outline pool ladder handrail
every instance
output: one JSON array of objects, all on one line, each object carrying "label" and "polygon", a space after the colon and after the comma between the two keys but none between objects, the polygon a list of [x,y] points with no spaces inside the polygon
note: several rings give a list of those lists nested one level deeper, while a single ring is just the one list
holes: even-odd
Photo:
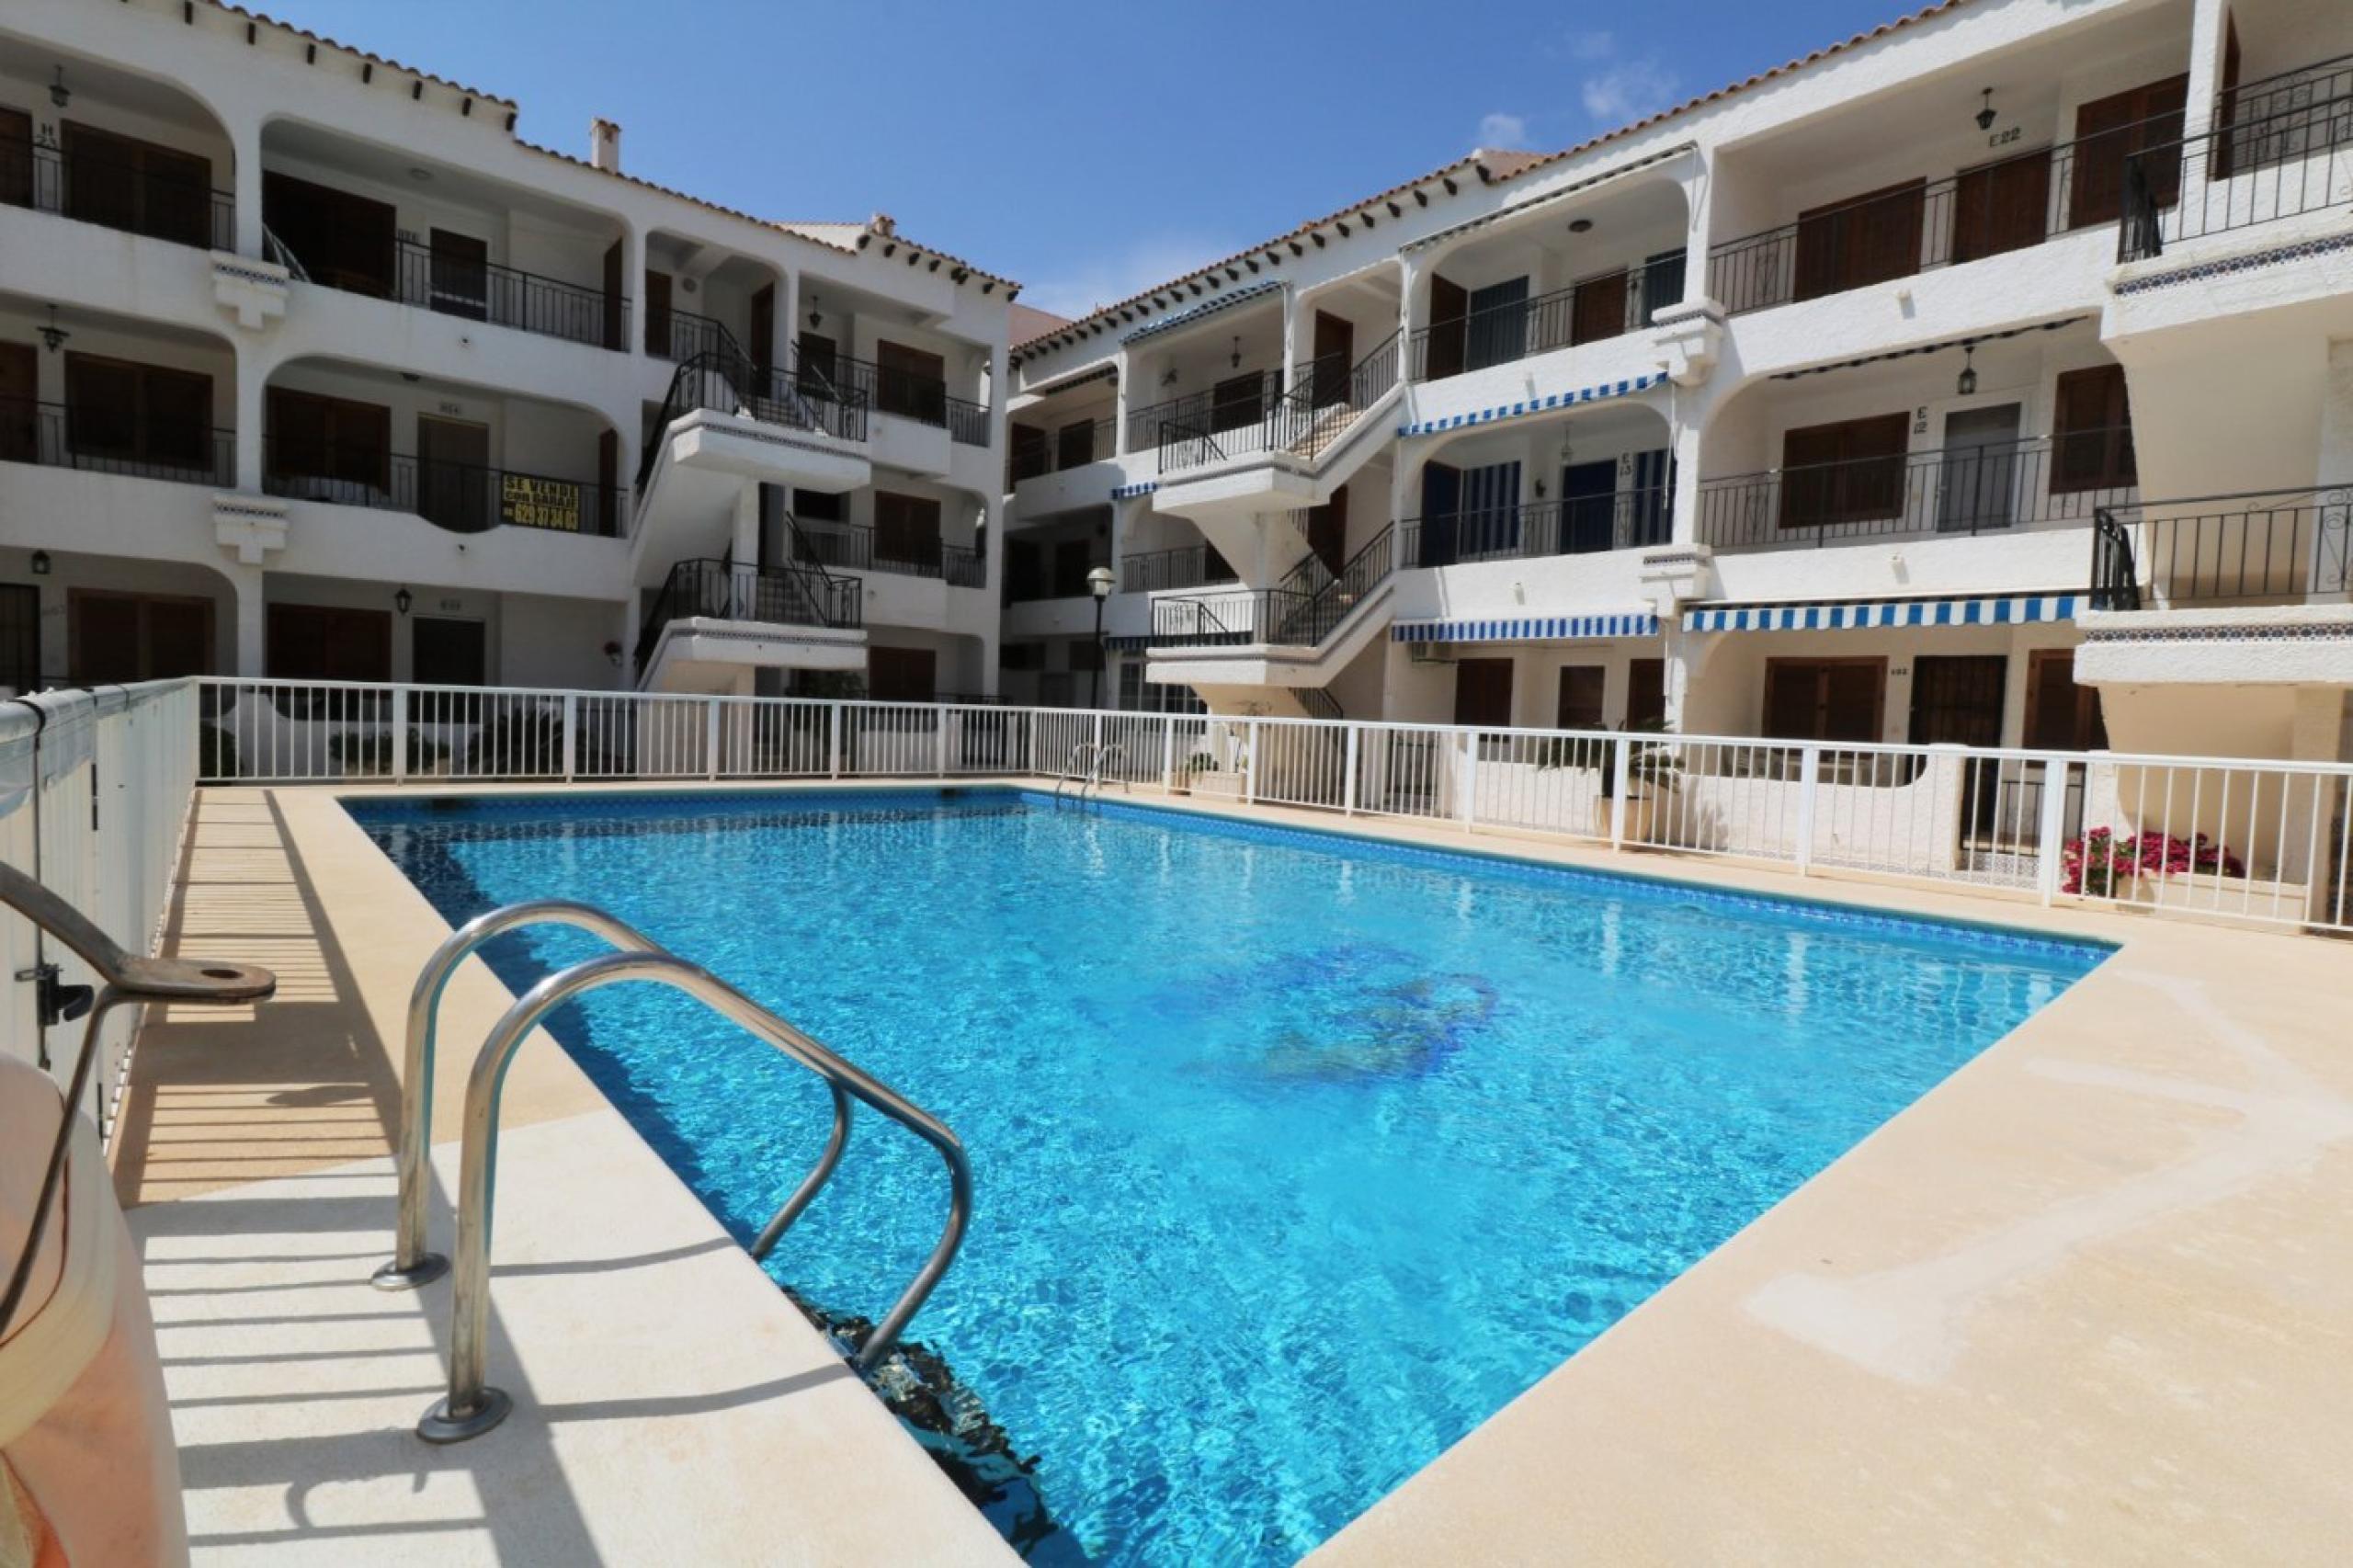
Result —
[{"label": "pool ladder handrail", "polygon": [[567,923],[601,936],[618,949],[548,976],[510,1006],[487,1036],[469,1075],[462,1131],[449,1394],[419,1422],[419,1436],[442,1443],[464,1440],[494,1427],[513,1407],[510,1395],[486,1384],[489,1266],[500,1107],[504,1080],[514,1055],[548,1014],[575,995],[612,983],[643,980],[686,992],[819,1075],[827,1085],[834,1107],[833,1128],[818,1162],[755,1241],[750,1256],[764,1260],[838,1166],[848,1135],[851,1099],[865,1103],[934,1145],[949,1170],[951,1203],[942,1235],[912,1282],[850,1359],[862,1373],[878,1366],[952,1263],[969,1223],[971,1175],[961,1141],[943,1123],[710,972],[676,956],[601,909],[574,901],[538,899],[487,912],[451,935],[426,963],[412,996],[404,1092],[397,1256],[375,1276],[382,1289],[410,1288],[436,1278],[449,1264],[425,1248],[432,1082],[438,1003],[456,965],[494,936],[530,923]]},{"label": "pool ladder handrail", "polygon": [[[1063,786],[1074,783],[1078,786],[1074,800],[1083,805],[1090,790],[1099,794],[1104,782],[1104,767],[1114,756],[1125,762],[1125,745],[1120,742],[1103,743],[1083,741],[1074,744],[1067,755],[1063,769],[1056,778],[1051,797],[1057,806],[1063,799]],[[1121,776],[1123,786],[1131,791],[1132,785]]]}]

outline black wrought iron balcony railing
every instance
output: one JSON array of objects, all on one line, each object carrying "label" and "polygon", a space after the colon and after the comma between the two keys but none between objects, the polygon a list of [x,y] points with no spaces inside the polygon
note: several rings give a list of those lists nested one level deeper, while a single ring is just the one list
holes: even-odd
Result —
[{"label": "black wrought iron balcony railing", "polygon": [[622,532],[622,495],[620,486],[391,452],[378,448],[271,437],[265,440],[264,490],[280,497],[412,513],[455,533],[482,533],[503,526],[600,537],[617,537]]},{"label": "black wrought iron balcony railing", "polygon": [[1514,506],[1473,508],[1409,519],[1403,524],[1404,562],[1409,566],[1427,568],[1649,547],[1667,543],[1673,533],[1673,497],[1671,490],[1662,487],[1607,494],[1535,501]]},{"label": "black wrought iron balcony railing", "polygon": [[1205,543],[1157,551],[1126,555],[1120,562],[1122,592],[1151,593],[1236,581],[1236,574],[1214,548]]},{"label": "black wrought iron balcony railing", "polygon": [[676,619],[697,619],[852,629],[862,625],[863,597],[858,578],[834,576],[819,566],[757,566],[712,559],[688,559],[675,563],[641,631],[635,657],[641,672],[659,646],[663,633]]},{"label": "black wrought iron balcony railing", "polygon": [[1165,597],[1153,602],[1152,645],[1172,647],[1267,645],[1313,648],[1322,645],[1392,574],[1395,543],[1392,528],[1384,528],[1334,574],[1311,556],[1279,585],[1266,589],[1231,589],[1188,597]]},{"label": "black wrought iron balcony railing", "polygon": [[949,586],[976,588],[985,586],[985,559],[972,547],[945,543],[936,537],[908,536],[863,525],[830,524],[798,526],[793,553],[798,560],[828,567],[943,580]]},{"label": "black wrought iron balcony railing", "polygon": [[[2303,82],[2241,89],[2226,120],[2209,131],[2137,152],[2126,163],[2118,258],[2124,263],[2160,256],[2169,244],[2353,204],[2353,70],[2328,70]],[[2299,100],[2301,93],[2324,90],[2336,96]],[[2257,115],[2250,110],[2262,105],[2285,105]]]},{"label": "black wrought iron balcony railing", "polygon": [[[303,280],[350,292],[542,335],[619,350],[628,347],[629,299],[594,288],[443,251],[407,238],[396,238],[360,265],[348,258],[332,267],[280,242],[280,252]],[[272,220],[272,233],[300,232],[301,225]]]},{"label": "black wrought iron balcony railing", "polygon": [[760,422],[831,436],[846,441],[864,442],[868,435],[868,404],[864,392],[840,387],[815,366],[764,367],[729,349],[702,352],[678,365],[655,421],[656,438],[646,443],[635,482],[640,490],[648,482],[667,437],[664,434],[679,416],[697,409],[747,416]]},{"label": "black wrought iron balcony railing", "polygon": [[18,142],[0,143],[0,204],[34,209],[124,232],[202,248],[233,251],[236,244],[233,197],[230,192],[210,188],[207,180],[178,170],[143,166],[82,152],[68,152],[52,145]]},{"label": "black wrought iron balcony railing", "polygon": [[1357,427],[1358,418],[1398,384],[1404,362],[1404,335],[1395,332],[1351,366],[1337,355],[1300,364],[1286,389],[1279,372],[1265,372],[1246,392],[1227,381],[1210,394],[1207,406],[1160,417],[1155,434],[1159,472],[1169,473],[1250,452],[1282,453],[1313,462]]},{"label": "black wrought iron balcony railing", "polygon": [[673,307],[665,311],[647,312],[644,352],[651,356],[683,363],[708,353],[724,352],[749,362],[749,355],[730,327],[713,318]]},{"label": "black wrought iron balcony railing", "polygon": [[1009,426],[1011,447],[1008,458],[1008,489],[1027,480],[1086,466],[1116,456],[1118,421],[1113,415],[1087,421],[1072,421],[1049,428],[1015,422]]},{"label": "black wrought iron balcony railing", "polygon": [[2031,525],[2067,523],[2089,525],[2099,508],[2127,503],[2137,495],[2135,458],[2129,426],[2063,433],[2049,437],[1808,465],[1702,481],[1698,489],[1697,539],[1715,549],[1788,548],[1909,535],[1943,536],[1980,534]]},{"label": "black wrought iron balcony railing", "polygon": [[230,488],[235,485],[235,433],[194,421],[172,421],[137,415],[131,411],[0,398],[0,460]]},{"label": "black wrought iron balcony railing", "polygon": [[1661,307],[1681,301],[1687,267],[1679,256],[1673,260],[1640,266],[1540,296],[1475,311],[1415,330],[1409,339],[1408,374],[1414,381],[1433,381],[1579,345],[1623,336],[1648,323]]},{"label": "black wrought iron balcony railing", "polygon": [[821,369],[838,387],[863,392],[872,411],[947,429],[951,439],[961,444],[987,445],[988,406],[950,394],[943,379],[835,354],[818,359],[804,359],[803,364]]},{"label": "black wrought iron balcony railing", "polygon": [[1257,426],[1284,388],[1280,369],[1261,369],[1237,372],[1222,380],[1217,389],[1181,395],[1129,411],[1128,419],[1128,449],[1132,452],[1153,450],[1171,439],[1182,439]]},{"label": "black wrought iron balcony railing", "polygon": [[2091,585],[2094,608],[2132,610],[2186,605],[2281,605],[2341,600],[2353,590],[2353,490],[2340,488],[2288,490],[2103,506],[2096,517]]},{"label": "black wrought iron balcony railing", "polygon": [[1717,244],[1708,254],[1708,294],[1732,314],[1805,301],[2040,244],[2059,235],[2115,222],[2124,213],[2128,167],[2145,158],[2154,190],[2170,189],[2160,165],[2179,149],[2183,116],[2177,110],[1944,177],[1915,181],[1805,213],[1793,222]]}]

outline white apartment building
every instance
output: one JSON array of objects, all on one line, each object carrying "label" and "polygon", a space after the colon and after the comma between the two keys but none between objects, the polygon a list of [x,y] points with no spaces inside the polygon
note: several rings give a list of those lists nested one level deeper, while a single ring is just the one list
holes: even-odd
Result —
[{"label": "white apartment building", "polygon": [[1107,706],[1203,700],[1211,711],[1549,727],[1661,725],[1693,733],[2339,758],[2353,741],[2347,485],[2353,485],[2353,8],[2337,0],[1953,0],[1561,153],[1477,153],[1086,317],[1018,335],[1013,347],[1005,688],[1050,700],[1087,699],[1093,619],[1084,573],[1108,564]]},{"label": "white apartment building", "polygon": [[722,692],[850,689],[919,699],[994,689],[1004,464],[1000,389],[1015,285],[873,220],[863,223],[766,222],[628,176],[618,127],[600,121],[582,160],[518,139],[515,104],[211,0],[14,0],[0,15],[0,686],[86,683],[199,673]]},{"label": "white apartment building", "polygon": [[0,685],[211,673],[720,692],[826,691],[1539,726],[1663,725],[1689,733],[2336,757],[2347,751],[2353,646],[2345,484],[2353,482],[2353,10],[2339,0],[1953,0],[1563,153],[1479,152],[1074,322],[1016,306],[1014,283],[870,222],[764,222],[627,176],[618,128],[599,122],[585,161],[520,141],[514,104],[209,0],[16,0],[0,18]]}]

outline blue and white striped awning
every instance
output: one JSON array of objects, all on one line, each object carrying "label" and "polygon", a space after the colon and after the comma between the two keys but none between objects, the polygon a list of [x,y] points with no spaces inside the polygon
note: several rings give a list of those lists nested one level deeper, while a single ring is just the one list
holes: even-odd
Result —
[{"label": "blue and white striped awning", "polygon": [[1476,642],[1580,640],[1657,636],[1661,628],[1655,613],[1626,612],[1568,617],[1393,622],[1390,631],[1393,642]]},{"label": "blue and white striped awning", "polygon": [[1635,394],[1665,381],[1665,372],[1657,372],[1418,423],[1400,425],[1397,434],[1402,437],[1425,436],[1540,413],[1567,406]]},{"label": "blue and white striped awning", "polygon": [[1836,603],[1695,607],[1684,612],[1683,630],[1695,632],[1836,630],[1887,628],[2006,625],[2074,619],[2084,597],[2074,594]]}]

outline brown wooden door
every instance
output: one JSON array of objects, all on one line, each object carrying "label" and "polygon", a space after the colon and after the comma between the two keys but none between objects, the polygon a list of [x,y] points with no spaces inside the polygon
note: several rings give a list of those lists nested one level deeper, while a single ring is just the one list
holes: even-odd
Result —
[{"label": "brown wooden door", "polygon": [[490,528],[494,518],[488,474],[489,434],[486,425],[421,415],[416,420],[418,485],[416,510],[428,520],[454,531],[477,532]]},{"label": "brown wooden door", "polygon": [[[2234,17],[2226,11],[2224,46],[2214,121],[2217,131],[2229,131],[2235,127],[2238,118],[2238,90],[2242,68],[2240,45],[2235,29]],[[2210,158],[2209,180],[2228,178],[2234,170],[2236,136],[2223,135],[2214,139]]]},{"label": "brown wooden door", "polygon": [[266,655],[269,676],[284,679],[334,679],[381,682],[391,679],[391,615],[390,611],[326,607],[277,604],[267,607]]},{"label": "brown wooden door", "polygon": [[1306,532],[1311,550],[1327,570],[1336,574],[1345,563],[1348,502],[1347,485],[1336,488],[1330,501],[1308,509]]},{"label": "brown wooden door", "polygon": [[648,268],[643,275],[642,289],[644,302],[645,352],[660,358],[676,359],[683,358],[673,339],[672,291],[673,280],[670,274]]},{"label": "brown wooden door", "polygon": [[315,497],[362,505],[371,496],[345,494],[346,489],[390,493],[389,407],[272,387],[268,398],[268,469],[272,475],[289,479],[315,478],[327,483]]},{"label": "brown wooden door", "polygon": [[0,343],[0,460],[31,462],[39,460],[38,355],[31,344]]},{"label": "brown wooden door", "polygon": [[1625,727],[1629,731],[1653,733],[1664,731],[1665,722],[1665,663],[1663,659],[1634,659],[1629,665],[1629,688]]},{"label": "brown wooden door", "polygon": [[436,227],[429,232],[429,308],[436,312],[477,320],[487,319],[489,312],[489,267],[487,242],[480,238]]},{"label": "brown wooden door", "polygon": [[797,386],[804,395],[833,397],[838,386],[838,348],[833,338],[813,332],[801,331],[797,339]]},{"label": "brown wooden door", "polygon": [[1243,428],[1258,422],[1265,413],[1266,375],[1254,371],[1218,381],[1212,385],[1210,426],[1214,432]]},{"label": "brown wooden door", "polygon": [[870,699],[878,701],[928,702],[935,697],[937,655],[932,649],[877,647],[869,648],[868,687]]},{"label": "brown wooden door", "polygon": [[772,368],[774,360],[776,328],[776,291],[773,284],[767,284],[755,292],[750,300],[748,355],[756,369],[766,371]]},{"label": "brown wooden door", "polygon": [[208,159],[181,151],[63,119],[60,126],[65,162],[64,210],[69,216],[114,228],[198,246],[210,245],[210,165]]},{"label": "brown wooden door", "polygon": [[1926,193],[1925,178],[1895,185],[1857,198],[1802,211],[1798,220],[1794,297],[1803,301],[1912,274],[1919,271]]},{"label": "brown wooden door", "polygon": [[209,599],[175,596],[151,596],[75,588],[68,596],[68,645],[71,679],[80,683],[113,683],[209,674],[212,668],[212,606]]},{"label": "brown wooden door", "polygon": [[265,172],[263,185],[266,224],[313,280],[339,289],[382,297],[397,294],[397,216],[393,206],[275,172]]},{"label": "brown wooden door", "polygon": [[603,341],[606,347],[616,351],[626,347],[625,303],[623,294],[625,257],[623,241],[617,239],[608,247],[603,259]]},{"label": "brown wooden door", "polygon": [[1457,663],[1453,723],[1481,728],[1508,728],[1512,722],[1512,691],[1514,661],[1508,658],[1465,658]]},{"label": "brown wooden door", "polygon": [[0,690],[9,695],[21,695],[39,687],[40,681],[40,589],[31,584],[0,585]]},{"label": "brown wooden door", "polygon": [[881,339],[876,346],[876,361],[879,373],[876,405],[881,411],[935,424],[945,423],[944,357]]},{"label": "brown wooden door", "polygon": [[1320,408],[1347,401],[1349,375],[1354,364],[1354,329],[1352,322],[1319,310],[1314,314],[1313,344],[1313,401]]},{"label": "brown wooden door", "polygon": [[[2078,106],[2069,195],[2069,227],[2079,228],[2116,221],[2122,213],[2127,165],[2138,153],[2180,142],[2188,80],[2186,74]],[[2141,159],[2156,207],[2171,206],[2178,195],[2179,160],[2177,155]]]},{"label": "brown wooden door", "polygon": [[1601,665],[1562,665],[1556,705],[1556,727],[1564,730],[1598,730],[1603,726],[1606,670]]},{"label": "brown wooden door", "polygon": [[1960,263],[2024,248],[2040,243],[2047,233],[2051,166],[2051,153],[2044,149],[1966,170],[1957,177],[1954,193],[1954,228],[1951,260]]},{"label": "brown wooden door", "polygon": [[68,351],[65,357],[67,448],[75,457],[138,466],[210,472],[215,466],[211,450],[212,383],[210,375]]},{"label": "brown wooden door", "polygon": [[1779,526],[1799,528],[1842,525],[1901,517],[1906,490],[1904,456],[1909,437],[1910,416],[1897,413],[1868,418],[1792,429],[1785,432]]},{"label": "brown wooden door", "polygon": [[2056,378],[2052,493],[2069,494],[2131,486],[2137,482],[2137,461],[2132,441],[2126,375],[2121,365],[2104,365],[2063,372]]},{"label": "brown wooden door", "polygon": [[1436,380],[1461,373],[1464,368],[1469,295],[1463,288],[1440,276],[1432,275],[1430,297],[1430,321],[1422,371],[1424,379]]},{"label": "brown wooden door", "polygon": [[1571,343],[1574,345],[1613,338],[1625,333],[1629,275],[1622,269],[1576,284],[1572,296]]},{"label": "brown wooden door", "polygon": [[34,175],[32,156],[32,120],[26,112],[0,106],[0,205],[30,206],[34,203]]},{"label": "brown wooden door", "polygon": [[874,494],[874,554],[877,561],[936,570],[941,560],[941,505],[937,499],[877,490]]},{"label": "brown wooden door", "polygon": [[1992,747],[2001,744],[2007,658],[1997,655],[1918,655],[1914,657],[1908,740],[1915,745],[1943,744]]},{"label": "brown wooden door", "polygon": [[1819,659],[1768,659],[1763,729],[1767,737],[1779,740],[1871,744],[1881,739],[1886,665],[1885,657]]},{"label": "brown wooden door", "polygon": [[411,681],[422,685],[478,687],[486,684],[485,627],[482,621],[437,617],[417,616],[411,624],[412,659]]},{"label": "brown wooden door", "polygon": [[2030,653],[2023,740],[2028,748],[2076,751],[2109,749],[2098,687],[2078,685],[2074,676],[2074,650],[2046,649]]},{"label": "brown wooden door", "polygon": [[1095,460],[1095,423],[1089,420],[1079,420],[1063,425],[1056,433],[1054,467],[1059,471],[1083,466]]}]

